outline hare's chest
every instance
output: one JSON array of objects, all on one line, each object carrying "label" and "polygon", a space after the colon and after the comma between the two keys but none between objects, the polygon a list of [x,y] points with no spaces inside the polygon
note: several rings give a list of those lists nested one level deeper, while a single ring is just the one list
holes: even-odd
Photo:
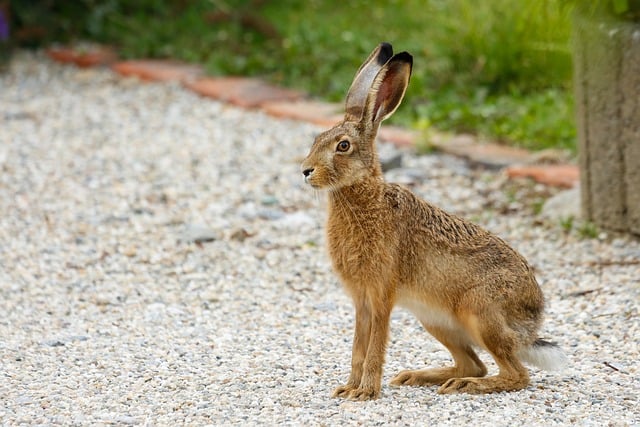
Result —
[{"label": "hare's chest", "polygon": [[349,282],[369,281],[387,276],[392,268],[393,257],[383,239],[376,233],[368,234],[353,230],[346,234],[338,230],[328,227],[327,234],[328,251],[334,268],[344,281]]}]

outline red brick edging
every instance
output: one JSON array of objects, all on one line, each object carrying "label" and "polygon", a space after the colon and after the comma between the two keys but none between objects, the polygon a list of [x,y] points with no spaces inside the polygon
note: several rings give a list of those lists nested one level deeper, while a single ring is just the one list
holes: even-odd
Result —
[{"label": "red brick edging", "polygon": [[299,100],[306,96],[301,92],[270,85],[259,79],[239,77],[204,77],[194,80],[183,80],[183,84],[191,90],[203,96],[221,100],[243,108],[258,108],[268,102],[278,101],[283,102],[290,102]]},{"label": "red brick edging", "polygon": [[558,187],[572,188],[579,184],[579,169],[576,165],[566,164],[556,164],[552,165],[513,165],[506,168],[506,175],[511,178],[524,177],[531,178],[540,183]]},{"label": "red brick edging", "polygon": [[63,63],[71,63],[83,68],[96,66],[107,65],[117,60],[117,54],[112,48],[106,47],[98,47],[85,50],[76,50],[64,47],[48,49],[46,52],[49,57],[54,60]]},{"label": "red brick edging", "polygon": [[202,67],[195,65],[187,64],[176,61],[149,59],[143,60],[134,60],[115,62],[111,65],[111,69],[123,76],[131,76],[139,78],[146,81],[182,81],[200,76],[203,72]]}]

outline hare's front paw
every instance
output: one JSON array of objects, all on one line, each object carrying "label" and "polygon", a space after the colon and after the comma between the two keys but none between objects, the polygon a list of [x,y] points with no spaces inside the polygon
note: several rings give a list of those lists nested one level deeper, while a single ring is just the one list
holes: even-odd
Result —
[{"label": "hare's front paw", "polygon": [[372,388],[365,388],[361,387],[355,389],[351,391],[348,397],[352,400],[360,401],[373,400],[377,399],[380,395],[380,391]]},{"label": "hare's front paw", "polygon": [[354,385],[347,384],[338,387],[332,392],[332,397],[337,398],[337,397],[360,401],[376,399],[380,396],[380,391],[378,390],[366,388],[362,388]]},{"label": "hare's front paw", "polygon": [[350,384],[345,384],[334,389],[334,390],[331,396],[333,398],[348,398],[350,394],[353,390],[357,389],[357,386]]}]

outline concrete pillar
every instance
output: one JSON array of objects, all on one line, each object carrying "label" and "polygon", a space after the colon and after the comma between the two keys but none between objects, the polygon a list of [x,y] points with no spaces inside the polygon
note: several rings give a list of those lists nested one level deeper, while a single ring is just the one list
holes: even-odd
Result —
[{"label": "concrete pillar", "polygon": [[621,85],[623,93],[625,94],[621,108],[622,130],[621,139],[624,151],[627,219],[629,228],[633,233],[640,234],[640,24],[632,31],[628,31],[624,46],[621,73]]},{"label": "concrete pillar", "polygon": [[640,25],[590,20],[577,15],[574,27],[574,54],[577,115],[581,177],[582,209],[584,217],[603,228],[640,234]]}]

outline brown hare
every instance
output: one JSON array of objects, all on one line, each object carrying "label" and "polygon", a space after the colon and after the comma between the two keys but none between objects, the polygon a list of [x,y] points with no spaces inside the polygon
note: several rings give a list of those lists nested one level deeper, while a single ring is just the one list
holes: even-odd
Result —
[{"label": "brown hare", "polygon": [[[393,55],[391,45],[382,42],[372,53],[357,72],[346,99],[346,113],[343,122],[317,136],[302,166],[305,182],[314,188],[328,190],[329,208],[327,230],[328,249],[334,268],[354,303],[356,312],[350,376],[347,383],[334,389],[333,396],[361,400],[379,398],[391,311],[397,305],[407,308],[417,317],[427,331],[442,343],[451,353],[455,363],[453,367],[403,371],[392,378],[391,385],[440,385],[439,393],[487,393],[522,389],[530,383],[528,373],[521,360],[546,369],[560,368],[566,359],[557,345],[538,339],[537,332],[542,323],[544,299],[531,268],[523,257],[499,238],[478,226],[429,204],[399,185],[385,183],[375,148],[376,135],[381,122],[394,112],[403,98],[412,71],[412,57],[407,51]],[[486,377],[487,370],[473,348],[485,349],[495,360],[499,368],[498,375]]]}]

